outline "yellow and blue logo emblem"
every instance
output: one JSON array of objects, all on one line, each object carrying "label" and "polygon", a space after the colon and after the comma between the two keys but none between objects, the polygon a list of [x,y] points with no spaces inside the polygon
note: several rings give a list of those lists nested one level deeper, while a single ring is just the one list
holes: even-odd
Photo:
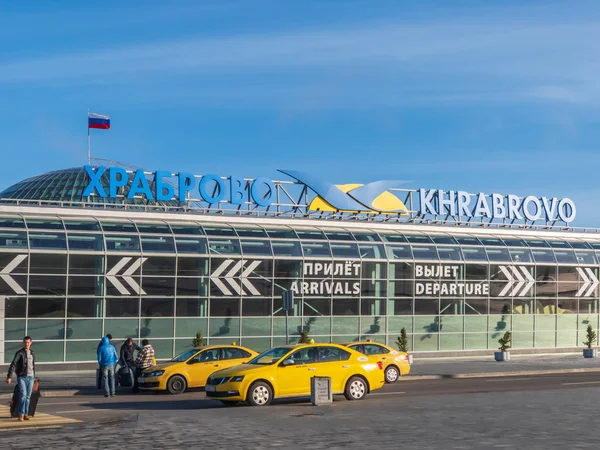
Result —
[{"label": "yellow and blue logo emblem", "polygon": [[338,212],[348,212],[378,214],[382,213],[408,215],[408,210],[404,203],[388,189],[390,189],[404,183],[403,181],[390,181],[386,180],[373,182],[365,185],[361,184],[352,184],[334,185],[330,183],[321,181],[310,175],[295,171],[285,170],[280,171],[304,184],[318,195],[309,204],[308,209],[315,211]]}]

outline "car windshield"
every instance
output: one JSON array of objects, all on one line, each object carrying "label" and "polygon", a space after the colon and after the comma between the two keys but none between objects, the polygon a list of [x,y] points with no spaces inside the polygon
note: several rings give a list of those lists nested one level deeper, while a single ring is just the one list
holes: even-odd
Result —
[{"label": "car windshield", "polygon": [[261,365],[268,365],[273,364],[280,360],[284,356],[292,350],[290,347],[279,347],[277,348],[273,348],[262,353],[257,356],[248,362],[248,364]]},{"label": "car windshield", "polygon": [[182,353],[175,357],[170,361],[175,362],[183,362],[187,360],[198,352],[198,350],[196,349],[191,349]]}]

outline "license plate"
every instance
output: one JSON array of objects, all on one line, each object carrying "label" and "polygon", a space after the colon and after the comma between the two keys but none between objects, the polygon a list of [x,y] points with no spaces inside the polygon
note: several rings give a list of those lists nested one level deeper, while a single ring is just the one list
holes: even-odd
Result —
[{"label": "license plate", "polygon": [[144,378],[141,378],[141,376],[138,380],[138,384],[144,384],[145,382]]},{"label": "license plate", "polygon": [[216,386],[212,385],[208,385],[205,387],[205,391],[208,392],[215,392],[216,390]]}]

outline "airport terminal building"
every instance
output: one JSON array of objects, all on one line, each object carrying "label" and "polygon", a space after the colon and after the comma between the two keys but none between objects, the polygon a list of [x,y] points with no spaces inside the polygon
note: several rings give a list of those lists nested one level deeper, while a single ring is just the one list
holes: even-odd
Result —
[{"label": "airport terminal building", "polygon": [[393,345],[404,327],[413,353],[493,351],[504,332],[512,331],[514,349],[571,349],[581,345],[588,324],[598,331],[600,233],[572,228],[576,205],[569,199],[399,188],[397,183],[382,180],[367,184],[334,185],[295,171],[282,171],[288,181],[163,172],[127,171],[120,167],[86,166],[33,176],[0,192],[0,361],[9,362],[26,334],[33,337],[38,362],[95,362],[98,339],[109,332],[118,343],[127,337],[149,338],[159,359],[170,358],[189,347],[198,329],[210,344],[235,342],[259,351],[286,342],[286,315],[281,294],[293,292],[293,305],[287,317],[289,340],[295,342],[303,329],[319,342],[344,342],[367,338]]}]

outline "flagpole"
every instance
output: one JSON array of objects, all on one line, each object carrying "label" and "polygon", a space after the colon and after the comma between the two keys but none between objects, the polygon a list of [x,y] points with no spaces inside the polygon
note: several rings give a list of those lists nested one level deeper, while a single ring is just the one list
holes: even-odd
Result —
[{"label": "flagpole", "polygon": [[88,133],[88,165],[91,165],[91,154],[90,137],[89,118],[89,108],[88,110],[88,125],[87,129]]}]

